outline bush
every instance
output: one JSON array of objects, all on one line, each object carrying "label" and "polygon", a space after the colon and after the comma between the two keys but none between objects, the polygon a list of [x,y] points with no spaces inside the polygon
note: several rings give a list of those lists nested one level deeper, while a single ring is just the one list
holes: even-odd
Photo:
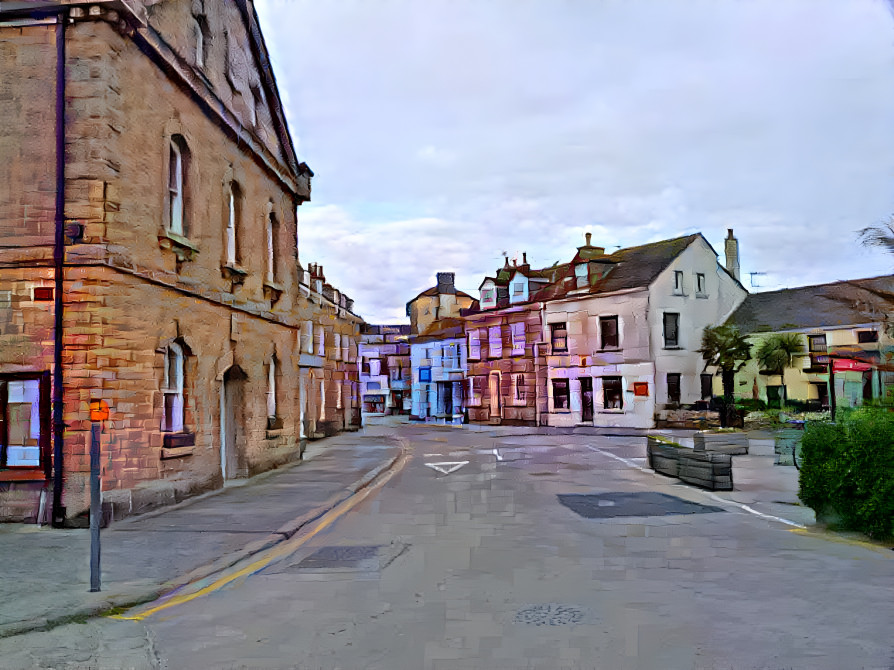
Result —
[{"label": "bush", "polygon": [[735,400],[735,408],[749,412],[762,411],[766,409],[766,402],[759,399],[753,399],[739,398]]},{"label": "bush", "polygon": [[836,424],[829,421],[809,421],[806,426],[801,448],[802,460],[799,483],[799,498],[816,512],[818,519],[832,522],[844,529],[860,531],[874,538],[894,537],[894,412],[873,407],[841,412]]}]

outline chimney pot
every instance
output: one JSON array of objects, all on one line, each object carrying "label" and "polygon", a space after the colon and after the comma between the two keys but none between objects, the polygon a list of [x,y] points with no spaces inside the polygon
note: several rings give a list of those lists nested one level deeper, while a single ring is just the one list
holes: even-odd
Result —
[{"label": "chimney pot", "polygon": [[586,246],[590,246],[591,244],[591,233],[587,232],[585,235],[586,242]]}]

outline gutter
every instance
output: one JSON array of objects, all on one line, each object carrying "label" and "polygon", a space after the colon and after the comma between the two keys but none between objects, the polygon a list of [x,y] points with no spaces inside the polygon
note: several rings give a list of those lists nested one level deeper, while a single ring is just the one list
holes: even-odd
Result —
[{"label": "gutter", "polygon": [[53,422],[53,494],[51,523],[55,527],[61,527],[65,521],[66,511],[62,504],[62,495],[64,463],[63,444],[65,426],[63,408],[63,310],[65,235],[65,45],[65,23],[67,16],[63,11],[57,15],[56,34],[56,92],[55,127],[56,171],[54,263],[54,352],[52,394]]}]

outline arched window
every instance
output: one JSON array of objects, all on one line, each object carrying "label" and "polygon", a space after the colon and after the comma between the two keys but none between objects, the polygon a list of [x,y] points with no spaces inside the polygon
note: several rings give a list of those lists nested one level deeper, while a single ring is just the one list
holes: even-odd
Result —
[{"label": "arched window", "polygon": [[273,283],[275,280],[276,262],[275,264],[276,252],[275,236],[276,230],[276,216],[274,212],[268,212],[266,220],[267,256],[267,264],[266,275],[267,281]]},{"label": "arched window", "polygon": [[275,419],[277,415],[276,380],[277,370],[276,368],[277,364],[275,356],[272,356],[268,364],[267,393],[267,413],[268,419]]},{"label": "arched window", "polygon": [[184,353],[182,347],[176,343],[171,343],[165,350],[163,391],[164,401],[164,412],[161,430],[167,432],[182,432],[184,427]]},{"label": "arched window", "polygon": [[226,232],[226,264],[230,266],[235,266],[238,261],[238,249],[237,244],[238,232],[241,224],[240,220],[241,214],[241,190],[237,182],[231,182],[228,189],[227,196],[227,215],[228,213]]},{"label": "arched window", "polygon": [[178,235],[184,235],[185,162],[186,144],[181,135],[174,135],[171,139],[169,147],[168,216],[168,227],[170,231]]}]

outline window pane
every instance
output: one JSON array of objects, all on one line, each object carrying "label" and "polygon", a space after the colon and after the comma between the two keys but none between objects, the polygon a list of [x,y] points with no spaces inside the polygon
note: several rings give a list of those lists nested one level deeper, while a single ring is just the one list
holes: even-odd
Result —
[{"label": "window pane", "polygon": [[569,385],[567,379],[555,379],[552,381],[553,387],[553,402],[555,410],[565,409],[569,409]]},{"label": "window pane", "polygon": [[603,385],[604,405],[605,409],[623,409],[621,377],[605,377],[602,379]]},{"label": "window pane", "polygon": [[605,317],[600,319],[602,342],[603,348],[615,347],[619,347],[618,332],[618,320],[616,316],[611,317]]},{"label": "window pane", "polygon": [[40,466],[40,445],[39,380],[10,381],[7,386],[8,393],[7,416],[7,466]]},{"label": "window pane", "polygon": [[679,314],[675,313],[664,313],[664,330],[665,346],[678,346],[678,332]]},{"label": "window pane", "polygon": [[681,389],[680,386],[681,382],[680,374],[674,373],[667,374],[668,400],[670,402],[680,402]]}]

